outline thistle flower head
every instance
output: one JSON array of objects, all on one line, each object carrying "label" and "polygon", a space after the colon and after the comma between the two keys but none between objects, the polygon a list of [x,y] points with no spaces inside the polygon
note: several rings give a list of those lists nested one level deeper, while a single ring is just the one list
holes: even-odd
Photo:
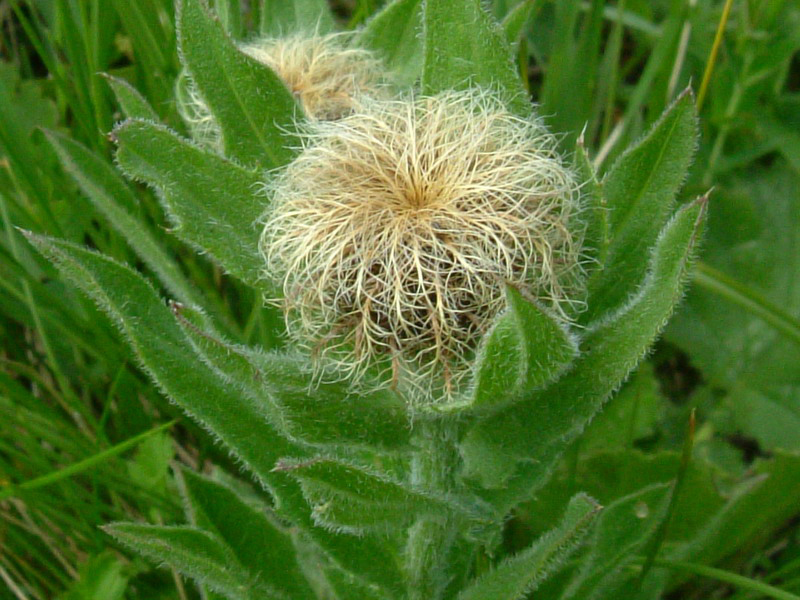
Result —
[{"label": "thistle flower head", "polygon": [[[266,38],[240,46],[241,51],[272,69],[288,87],[302,107],[305,115],[312,120],[331,120],[339,118],[354,110],[359,96],[366,94],[380,96],[385,88],[379,62],[368,50],[350,46],[347,33],[338,33],[323,35],[298,33],[286,37]],[[221,130],[208,105],[192,81],[188,73],[184,71],[177,81],[176,90],[177,103],[180,114],[191,130],[194,138],[208,146],[219,150],[223,148]]]},{"label": "thistle flower head", "polygon": [[516,118],[489,92],[468,91],[399,100],[364,100],[361,109],[337,121],[308,123],[302,153],[268,185],[272,199],[261,241],[268,276],[282,285],[288,330],[295,340],[326,363],[356,379],[375,364],[393,370],[393,380],[411,393],[412,400],[431,396],[433,390],[457,391],[468,372],[478,340],[505,306],[505,284],[517,285],[561,314],[571,300],[580,266],[580,235],[576,217],[580,203],[575,178],[556,153],[555,139],[539,121]]},{"label": "thistle flower head", "polygon": [[286,84],[301,104],[306,115],[311,119],[330,120],[339,118],[352,111],[360,94],[376,94],[381,88],[381,71],[377,59],[366,49],[348,46],[347,34],[337,33],[325,35],[313,35],[297,34],[280,38],[267,38],[242,46],[242,51],[271,68]]}]

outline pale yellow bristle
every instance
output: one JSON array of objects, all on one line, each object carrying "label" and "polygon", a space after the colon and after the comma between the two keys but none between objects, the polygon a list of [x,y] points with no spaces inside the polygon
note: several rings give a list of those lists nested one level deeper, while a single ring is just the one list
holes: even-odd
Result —
[{"label": "pale yellow bristle", "polygon": [[288,328],[295,340],[340,374],[357,379],[373,365],[392,365],[394,378],[418,402],[458,390],[467,374],[477,342],[505,306],[505,283],[518,286],[558,312],[574,299],[574,284],[580,271],[579,192],[574,176],[557,154],[555,140],[536,119],[524,120],[509,113],[491,92],[467,91],[397,100],[362,99],[358,110],[336,121],[308,123],[301,154],[267,186],[272,205],[265,216],[261,247],[268,277],[282,285]]},{"label": "pale yellow bristle", "polygon": [[378,95],[382,92],[381,72],[379,63],[371,53],[365,49],[349,46],[347,34],[334,34],[309,36],[300,34],[279,38],[268,38],[241,46],[242,51],[274,70],[299,101],[307,117],[313,119],[330,120],[340,118],[353,110],[358,97],[362,94]]}]

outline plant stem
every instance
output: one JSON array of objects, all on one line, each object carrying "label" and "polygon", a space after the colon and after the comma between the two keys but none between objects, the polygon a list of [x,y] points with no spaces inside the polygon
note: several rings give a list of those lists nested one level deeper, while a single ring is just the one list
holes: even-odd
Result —
[{"label": "plant stem", "polygon": [[[406,549],[406,564],[409,577],[409,600],[436,600],[440,598],[448,580],[448,564],[452,547],[456,539],[457,528],[451,517],[445,520],[426,517],[419,519],[411,528]],[[450,421],[440,418],[415,422],[415,436],[418,449],[412,462],[411,483],[420,490],[439,495],[451,493],[459,457],[455,443],[455,427]]]}]

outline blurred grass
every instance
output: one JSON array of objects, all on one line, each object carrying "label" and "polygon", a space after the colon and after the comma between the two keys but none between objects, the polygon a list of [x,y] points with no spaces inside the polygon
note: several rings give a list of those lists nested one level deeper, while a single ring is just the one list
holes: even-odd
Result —
[{"label": "blurred grass", "polygon": [[[40,129],[67,135],[81,144],[101,164],[112,165],[112,146],[106,134],[124,114],[102,72],[134,85],[162,120],[182,132],[172,97],[178,69],[172,0],[0,0],[0,336],[0,486],[16,485],[69,468],[179,416],[143,376],[113,328],[82,295],[60,282],[53,269],[30,249],[16,227],[84,243],[140,269],[158,285],[158,274],[85,194],[62,165]],[[659,115],[680,90],[708,74],[698,159],[683,197],[689,198],[715,185],[725,187],[731,174],[753,172],[779,160],[800,174],[800,7],[792,0],[736,0],[722,29],[714,69],[707,69],[726,1],[684,0],[522,0],[531,7],[519,44],[520,68],[543,115],[570,149],[581,130],[597,166],[602,170]],[[111,456],[74,476],[0,501],[0,598],[187,598],[195,594],[176,578],[133,560],[97,528],[106,521],[132,518],[161,522],[179,518],[169,467],[175,459],[200,469],[207,459],[226,464],[207,437],[184,419],[172,435],[155,435],[135,451]],[[274,324],[257,298],[170,236],[157,200],[142,186],[124,182],[133,201],[125,208],[173,259],[179,272],[239,341],[269,344],[275,337]],[[800,548],[796,523],[736,560],[742,574],[782,583],[787,591],[800,592]],[[212,0],[218,14],[235,37],[246,37],[264,21],[265,1]],[[385,3],[380,0],[339,0],[331,2],[342,27],[358,27]],[[713,265],[702,270],[698,283],[713,291],[726,284],[746,299],[762,292],[727,276],[715,277]],[[797,328],[792,308],[761,302],[753,311],[743,301],[742,308]],[[661,434],[661,447],[679,447],[679,436],[670,441],[669,427],[680,431],[689,407],[677,406]],[[690,582],[676,598],[699,598],[723,592],[718,583]],[[709,415],[718,401],[701,381],[701,391],[687,390]],[[500,21],[520,3],[515,0],[493,0],[490,7]],[[676,361],[679,351],[663,344],[656,355],[661,365]],[[713,451],[729,456],[737,447],[727,443]],[[731,596],[739,600],[755,597],[742,590]],[[673,369],[670,378],[687,375]],[[680,348],[681,336],[670,338]]]}]

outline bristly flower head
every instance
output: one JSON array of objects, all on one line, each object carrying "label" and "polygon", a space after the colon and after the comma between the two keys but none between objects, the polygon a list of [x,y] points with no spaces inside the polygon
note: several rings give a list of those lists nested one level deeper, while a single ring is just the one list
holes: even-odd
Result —
[{"label": "bristly flower head", "polygon": [[410,401],[423,402],[434,394],[447,398],[465,380],[478,341],[505,306],[505,284],[516,286],[566,318],[580,277],[579,193],[575,178],[556,152],[556,141],[537,119],[525,120],[511,114],[491,92],[467,91],[397,100],[362,100],[362,109],[337,121],[308,123],[301,154],[267,186],[273,203],[265,216],[261,247],[268,277],[282,286],[289,334],[322,362],[355,379],[374,366],[392,369],[392,381],[410,392]]},{"label": "bristly flower head", "polygon": [[352,111],[355,107],[357,98],[362,94],[377,95],[382,87],[381,80],[382,76],[379,62],[368,50],[348,45],[348,34],[336,33],[324,35],[297,34],[279,38],[267,38],[242,46],[242,51],[271,68],[286,84],[301,104],[306,115],[311,119],[328,120],[338,119]]},{"label": "bristly flower head", "polygon": [[[296,33],[286,37],[265,38],[240,46],[240,50],[273,70],[287,86],[301,106],[306,117],[312,120],[331,120],[341,118],[354,110],[358,98],[363,95],[381,96],[386,88],[379,60],[369,50],[351,46],[347,33],[317,34]],[[192,82],[189,74],[185,72],[178,79],[176,93],[179,112],[191,130],[194,138],[208,146],[221,150],[222,143],[220,127],[207,104]]]}]

